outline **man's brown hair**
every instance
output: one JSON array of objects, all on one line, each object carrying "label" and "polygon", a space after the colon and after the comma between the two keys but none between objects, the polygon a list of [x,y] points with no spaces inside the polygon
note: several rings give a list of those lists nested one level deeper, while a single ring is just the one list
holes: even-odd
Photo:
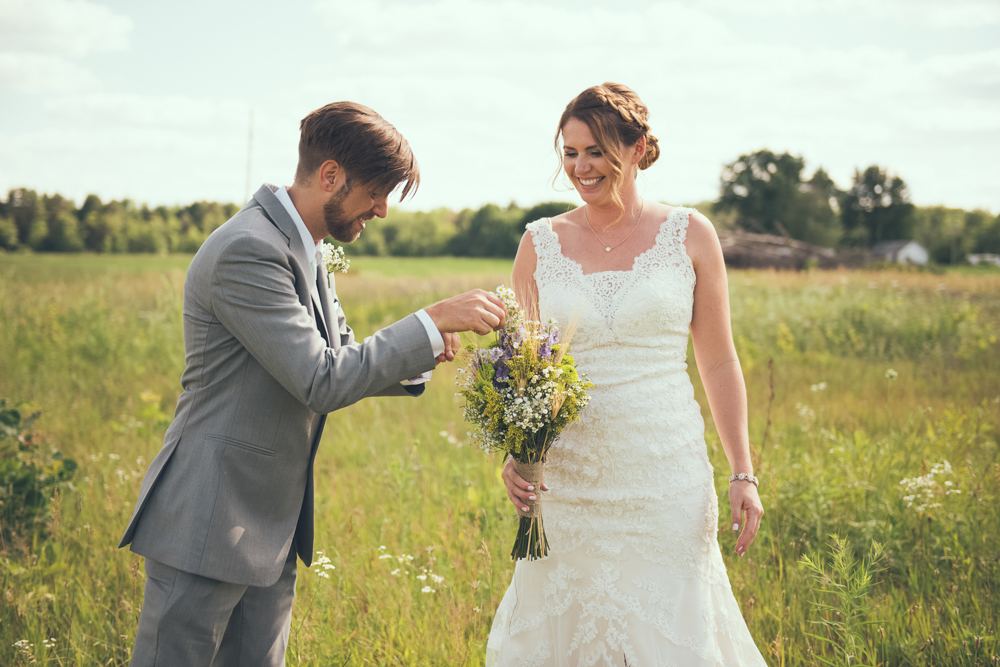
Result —
[{"label": "man's brown hair", "polygon": [[405,181],[400,201],[411,191],[415,193],[419,183],[419,168],[409,144],[396,128],[370,108],[356,103],[344,101],[329,104],[308,114],[300,123],[299,159],[295,179],[297,183],[308,183],[318,168],[327,160],[335,160],[346,172],[348,190],[353,186],[352,181],[371,186],[377,194],[387,194]]}]

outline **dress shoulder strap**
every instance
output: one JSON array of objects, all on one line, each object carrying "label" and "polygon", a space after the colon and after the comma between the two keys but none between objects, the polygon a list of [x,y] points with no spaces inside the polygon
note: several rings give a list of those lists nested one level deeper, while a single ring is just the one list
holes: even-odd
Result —
[{"label": "dress shoulder strap", "polygon": [[672,266],[680,269],[693,283],[695,276],[685,245],[690,215],[698,212],[693,208],[678,206],[671,210],[666,220],[662,223],[654,245],[654,250],[647,255],[649,266]]},{"label": "dress shoulder strap", "polygon": [[552,229],[551,222],[551,218],[542,218],[526,225],[526,230],[532,233],[532,237],[536,253],[539,258],[544,257],[549,258],[560,253],[559,241]]}]

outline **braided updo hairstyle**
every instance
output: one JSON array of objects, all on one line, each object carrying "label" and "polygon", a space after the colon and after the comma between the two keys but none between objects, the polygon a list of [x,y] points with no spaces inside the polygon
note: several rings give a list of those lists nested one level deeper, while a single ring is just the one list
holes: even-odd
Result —
[{"label": "braided updo hairstyle", "polygon": [[648,109],[635,92],[627,86],[611,82],[586,89],[568,104],[560,119],[555,139],[555,150],[559,154],[559,140],[566,123],[573,117],[586,123],[610,166],[612,171],[611,185],[612,199],[625,214],[619,191],[625,179],[622,146],[633,147],[641,138],[646,137],[646,150],[637,167],[644,171],[658,159],[660,152],[657,138],[651,134],[648,122]]}]

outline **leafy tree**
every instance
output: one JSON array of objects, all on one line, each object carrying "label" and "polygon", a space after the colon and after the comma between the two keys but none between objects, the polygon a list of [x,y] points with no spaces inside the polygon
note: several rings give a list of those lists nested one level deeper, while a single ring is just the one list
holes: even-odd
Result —
[{"label": "leafy tree", "polygon": [[987,253],[1000,254],[1000,214],[997,217],[980,229],[977,235],[973,251],[977,253]]},{"label": "leafy tree", "polygon": [[778,155],[768,150],[761,150],[748,155],[740,155],[736,161],[725,166],[722,172],[720,198],[712,207],[715,213],[734,213],[737,226],[751,232],[781,235],[821,245],[833,245],[838,241],[841,233],[834,204],[838,191],[826,172],[819,168],[809,181],[803,181],[804,159],[785,153]]},{"label": "leafy tree", "polygon": [[15,250],[18,246],[18,234],[16,225],[11,217],[0,217],[0,248],[7,250]]},{"label": "leafy tree", "polygon": [[845,232],[845,245],[868,246],[886,240],[913,239],[914,207],[910,202],[909,193],[903,180],[877,165],[871,165],[863,172],[855,171],[851,188],[841,196],[841,218]]},{"label": "leafy tree", "polygon": [[521,231],[523,232],[527,224],[540,219],[554,217],[567,212],[576,208],[576,205],[563,202],[545,202],[536,205],[524,211],[521,222]]},{"label": "leafy tree", "polygon": [[471,215],[468,210],[461,212],[457,221],[458,232],[449,240],[447,249],[450,255],[475,257],[513,257],[516,253],[523,228],[523,221],[524,212],[513,204],[503,209],[494,204],[487,204]]}]

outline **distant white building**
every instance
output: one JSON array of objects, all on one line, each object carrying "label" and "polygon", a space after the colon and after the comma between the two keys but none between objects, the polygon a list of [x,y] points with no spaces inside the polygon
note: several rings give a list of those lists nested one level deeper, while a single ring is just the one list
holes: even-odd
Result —
[{"label": "distant white building", "polygon": [[875,244],[870,249],[871,255],[896,263],[906,263],[922,265],[927,265],[929,258],[929,253],[922,245],[915,241],[909,240],[896,240],[892,241],[883,241]]},{"label": "distant white building", "polygon": [[980,254],[971,254],[967,255],[967,260],[971,265],[988,264],[992,264],[1000,267],[1000,254],[982,253]]}]

